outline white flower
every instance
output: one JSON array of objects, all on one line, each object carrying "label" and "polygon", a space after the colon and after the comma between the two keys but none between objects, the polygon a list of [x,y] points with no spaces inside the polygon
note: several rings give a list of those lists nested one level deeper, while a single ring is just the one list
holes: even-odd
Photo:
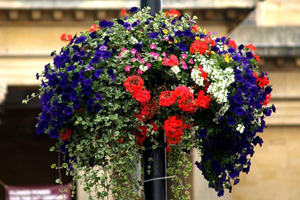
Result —
[{"label": "white flower", "polygon": [[238,124],[237,128],[235,129],[241,133],[243,133],[245,128],[243,124]]},{"label": "white flower", "polygon": [[138,42],[138,41],[135,37],[131,36],[131,38],[130,38],[133,44],[139,43]]},{"label": "white flower", "polygon": [[171,66],[171,70],[176,74],[177,74],[181,71],[179,67],[177,65],[172,67]]},{"label": "white flower", "polygon": [[140,70],[144,72],[148,70],[148,67],[144,65],[140,65],[139,68]]}]

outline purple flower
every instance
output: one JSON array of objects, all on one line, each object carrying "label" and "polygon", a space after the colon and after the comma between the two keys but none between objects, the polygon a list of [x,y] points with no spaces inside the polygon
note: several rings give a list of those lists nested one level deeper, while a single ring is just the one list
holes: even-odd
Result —
[{"label": "purple flower", "polygon": [[201,129],[198,133],[199,137],[203,139],[205,138],[207,134],[207,130],[203,128],[204,129]]},{"label": "purple flower", "polygon": [[94,107],[94,112],[99,112],[102,108],[103,107],[99,104],[96,104]]},{"label": "purple flower", "polygon": [[253,56],[252,52],[246,52],[246,56],[248,59],[252,59],[253,57]]},{"label": "purple flower", "polygon": [[76,110],[80,109],[81,105],[81,102],[78,100],[74,100],[73,102],[73,106],[75,110]]},{"label": "purple flower", "polygon": [[241,58],[240,58],[239,54],[237,54],[231,58],[233,58],[233,60],[237,62],[238,60],[239,62]]},{"label": "purple flower", "polygon": [[73,112],[73,108],[72,108],[69,106],[68,106],[64,109],[65,115],[67,115],[68,116],[72,114]]},{"label": "purple flower", "polygon": [[265,92],[268,94],[270,94],[271,93],[273,89],[269,86],[265,88]]},{"label": "purple flower", "polygon": [[71,71],[75,70],[75,66],[71,65],[67,68],[68,73],[70,71]]},{"label": "purple flower", "polygon": [[109,51],[105,51],[105,53],[104,51],[102,55],[104,59],[107,59],[111,57],[111,52]]},{"label": "purple flower", "polygon": [[124,21],[120,19],[117,19],[118,24],[123,25],[124,23]]},{"label": "purple flower", "polygon": [[193,33],[189,30],[185,30],[183,33],[184,36],[192,38],[193,37]]},{"label": "purple flower", "polygon": [[183,34],[183,32],[179,30],[175,32],[175,36],[177,37],[181,37]]},{"label": "purple flower", "polygon": [[186,45],[183,43],[178,43],[177,46],[179,50],[185,52],[186,50]]},{"label": "purple flower", "polygon": [[232,47],[231,46],[228,50],[229,53],[234,53],[236,50]]},{"label": "purple flower", "polygon": [[244,46],[242,43],[241,45],[239,45],[238,49],[241,50],[245,47]]},{"label": "purple flower", "polygon": [[113,81],[117,80],[116,79],[116,78],[113,72],[113,69],[108,69],[107,72],[109,74]]},{"label": "purple flower", "polygon": [[130,13],[134,13],[138,11],[138,8],[136,7],[131,7],[129,10]]},{"label": "purple flower", "polygon": [[235,110],[236,115],[242,116],[245,112],[243,108],[241,107],[237,107]]},{"label": "purple flower", "polygon": [[229,125],[235,125],[236,121],[234,117],[233,116],[229,116],[227,121]]},{"label": "purple flower", "polygon": [[132,27],[136,27],[140,22],[140,20],[135,21],[132,25]]},{"label": "purple flower", "polygon": [[153,33],[148,33],[148,35],[150,39],[154,39],[158,38],[159,33],[157,32],[151,32]]},{"label": "purple flower", "polygon": [[133,48],[140,52],[141,52],[143,46],[142,42],[140,42],[138,43],[134,45],[133,44]]},{"label": "purple flower", "polygon": [[125,22],[123,25],[123,26],[126,30],[130,30],[131,26],[132,25],[128,22]]},{"label": "purple flower", "polygon": [[102,28],[106,28],[104,27],[108,28],[111,28],[114,24],[114,23],[109,21],[103,20],[100,22],[99,21],[99,26]]},{"label": "purple flower", "polygon": [[272,110],[275,114],[276,112],[276,106],[275,108],[274,104],[272,104]]},{"label": "purple flower", "polygon": [[92,106],[95,104],[94,101],[94,99],[90,98],[92,99],[88,99],[87,101],[87,105]]},{"label": "purple flower", "polygon": [[86,79],[83,83],[84,86],[90,86],[92,82],[92,80],[90,79]]},{"label": "purple flower", "polygon": [[77,100],[77,93],[74,89],[74,91],[70,92],[70,98],[72,101]]},{"label": "purple flower", "polygon": [[95,74],[94,74],[97,79],[102,73],[102,69],[97,69],[99,70],[96,70]]},{"label": "purple flower", "polygon": [[106,51],[107,50],[107,46],[105,45],[100,45],[99,48],[100,51]]},{"label": "purple flower", "polygon": [[88,112],[92,112],[93,110],[93,106],[88,105],[87,107],[86,105],[86,109]]},{"label": "purple flower", "polygon": [[53,129],[52,128],[49,132],[49,137],[50,135],[51,139],[55,139],[59,137],[59,134],[57,130]]},{"label": "purple flower", "polygon": [[88,87],[84,87],[83,89],[85,97],[86,96],[90,95],[92,91],[92,89],[89,85]]},{"label": "purple flower", "polygon": [[75,43],[79,44],[77,43],[81,43],[85,42],[86,38],[85,36],[79,36],[81,37],[77,38]]},{"label": "purple flower", "polygon": [[266,116],[271,116],[272,110],[273,109],[267,108],[263,111]]},{"label": "purple flower", "polygon": [[101,93],[97,93],[96,95],[95,93],[95,99],[99,101],[102,99],[102,94]]}]

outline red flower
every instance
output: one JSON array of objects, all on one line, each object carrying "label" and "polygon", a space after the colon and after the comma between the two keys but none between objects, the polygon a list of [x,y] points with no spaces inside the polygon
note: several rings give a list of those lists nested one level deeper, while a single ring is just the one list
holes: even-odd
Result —
[{"label": "red flower", "polygon": [[147,104],[150,100],[151,99],[150,92],[145,89],[144,89],[133,93],[133,98],[134,98],[142,104]]},{"label": "red flower", "polygon": [[179,61],[177,57],[177,55],[176,57],[173,53],[172,55],[171,53],[170,58],[165,57],[164,59],[163,57],[163,61],[162,64],[166,66],[171,66],[169,67],[177,66],[179,65]]},{"label": "red flower", "polygon": [[[149,131],[146,129],[149,128],[145,125],[143,126],[138,127],[138,129],[139,130],[135,131],[136,143],[137,144],[141,147],[143,146],[143,143],[146,138],[146,136]],[[154,122],[149,123],[153,126],[152,130],[157,131],[158,131],[159,128],[157,126]]]},{"label": "red flower", "polygon": [[263,106],[264,104],[265,106],[270,102],[271,98],[271,94],[266,94],[266,98],[263,102]]},{"label": "red flower", "polygon": [[190,51],[193,55],[196,52],[200,53],[198,54],[202,54],[204,53],[208,50],[208,46],[207,42],[203,41],[196,40],[191,46],[190,49]]},{"label": "red flower", "polygon": [[139,119],[139,121],[143,121],[144,122],[148,120],[148,119],[152,119],[155,114],[159,111],[159,108],[155,102],[154,100],[153,102],[146,104],[142,104],[140,108],[141,109],[140,113],[135,115],[135,117]]},{"label": "red flower", "polygon": [[209,37],[209,42],[212,47],[214,47],[216,44],[214,39],[210,38]]},{"label": "red flower", "polygon": [[167,18],[170,14],[170,16],[174,16],[174,18],[177,14],[177,17],[180,17],[180,13],[175,9],[170,9],[169,12],[167,10],[166,15]]},{"label": "red flower", "polygon": [[126,14],[126,10],[127,9],[123,8],[120,13],[121,15],[125,15]]},{"label": "red flower", "polygon": [[193,93],[185,86],[180,86],[175,89],[175,93],[179,98],[177,102],[180,109],[185,112],[194,113],[197,109],[196,103],[195,102]]},{"label": "red flower", "polygon": [[202,78],[203,76],[203,78],[205,82],[208,76],[208,74],[203,70],[202,66],[198,66],[199,69],[201,73]]},{"label": "red flower", "polygon": [[253,54],[253,55],[257,62],[260,62],[260,56],[255,54]]},{"label": "red flower", "polygon": [[174,91],[163,91],[159,96],[159,105],[161,106],[168,107],[175,103],[175,102],[177,98],[177,96],[176,96]]},{"label": "red flower", "polygon": [[257,79],[256,81],[260,83],[258,83],[259,87],[261,87],[261,88],[269,84],[269,81],[267,76],[262,76],[258,78]]},{"label": "red flower", "polygon": [[256,51],[257,49],[252,43],[245,46],[245,47],[253,51]]},{"label": "red flower", "polygon": [[197,31],[199,27],[198,25],[194,25],[191,29],[195,32],[197,32]]},{"label": "red flower", "polygon": [[71,130],[67,128],[65,129],[65,133],[60,133],[60,136],[62,140],[66,140],[70,137],[72,130]]},{"label": "red flower", "polygon": [[[183,132],[183,130],[189,128],[189,126],[188,125],[184,123],[183,118],[179,118],[178,116],[170,116],[164,123],[163,129],[164,129],[166,137],[166,140],[168,144],[176,144],[180,142],[182,138]],[[167,150],[169,150],[168,148]]]},{"label": "red flower", "polygon": [[229,44],[228,45],[235,49],[237,48],[236,42],[234,40],[230,39],[228,40]]},{"label": "red flower", "polygon": [[146,134],[148,133],[147,126],[145,125],[143,126],[138,127],[138,131],[135,131],[136,144],[140,146],[141,148],[143,145],[143,143],[146,138]]},{"label": "red flower", "polygon": [[198,99],[196,101],[196,105],[200,107],[200,108],[204,108],[205,109],[209,108],[210,103],[211,99],[209,96],[210,95],[204,95],[204,91],[202,89],[198,94]]},{"label": "red flower", "polygon": [[93,24],[90,28],[89,33],[96,31],[100,29],[100,26],[96,24]]},{"label": "red flower", "polygon": [[73,36],[69,34],[62,34],[60,38],[62,40],[60,41],[64,41],[68,42],[72,40]]},{"label": "red flower", "polygon": [[136,93],[141,90],[142,90],[142,86],[144,85],[144,81],[140,76],[134,75],[129,77],[125,80],[124,85],[125,89],[132,94],[135,93]]}]

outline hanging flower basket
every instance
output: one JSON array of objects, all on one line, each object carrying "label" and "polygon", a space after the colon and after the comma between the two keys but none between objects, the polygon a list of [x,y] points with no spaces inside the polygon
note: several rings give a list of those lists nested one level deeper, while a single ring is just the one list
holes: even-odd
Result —
[{"label": "hanging flower basket", "polygon": [[[194,163],[202,172],[210,187],[214,188],[219,196],[223,196],[225,188],[231,190],[233,185],[238,184],[240,172],[248,173],[251,165],[250,158],[254,153],[254,146],[263,144],[263,140],[255,133],[262,132],[265,127],[265,117],[276,111],[274,106],[268,106],[271,96],[271,88],[268,75],[258,69],[259,56],[253,53],[256,49],[252,44],[237,46],[234,40],[224,37],[218,37],[216,33],[203,30],[196,25],[195,19],[186,14],[181,15],[176,9],[150,16],[147,8],[140,10],[134,7],[129,10],[122,9],[123,18],[97,22],[89,30],[74,36],[63,34],[61,39],[69,42],[59,53],[53,52],[53,64],[47,64],[41,74],[36,76],[42,80],[39,94],[42,111],[38,117],[37,134],[47,134],[58,141],[53,149],[63,154],[65,162],[62,166],[67,169],[67,173],[82,181],[87,192],[96,191],[95,196],[98,200],[111,194],[118,199],[134,199],[139,198],[132,185],[139,186],[139,181],[131,176],[135,170],[136,163],[141,157],[145,138],[153,143],[153,150],[162,144],[168,153],[168,161],[167,174],[173,177],[174,185],[171,187],[175,197],[182,199],[188,198],[188,192],[184,193],[191,186],[183,184],[180,178],[186,178],[193,167],[186,157],[193,148],[199,153],[201,160]],[[159,144],[156,140],[158,133],[164,131],[167,143]],[[84,171],[83,175],[79,175],[78,171]]]}]

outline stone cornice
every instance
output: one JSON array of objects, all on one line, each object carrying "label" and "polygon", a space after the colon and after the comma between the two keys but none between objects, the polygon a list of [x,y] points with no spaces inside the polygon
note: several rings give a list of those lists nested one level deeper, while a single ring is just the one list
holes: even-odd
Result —
[{"label": "stone cornice", "polygon": [[[123,8],[129,8],[134,6],[138,6],[139,2],[138,0],[65,0],[61,1],[51,0],[42,0],[44,1],[36,0],[1,0],[0,9],[37,9],[71,9],[92,10],[96,9],[108,10],[115,9],[119,10]],[[163,0],[163,8],[166,9],[226,9],[231,8],[244,9],[254,8],[256,5],[256,0]]]}]

